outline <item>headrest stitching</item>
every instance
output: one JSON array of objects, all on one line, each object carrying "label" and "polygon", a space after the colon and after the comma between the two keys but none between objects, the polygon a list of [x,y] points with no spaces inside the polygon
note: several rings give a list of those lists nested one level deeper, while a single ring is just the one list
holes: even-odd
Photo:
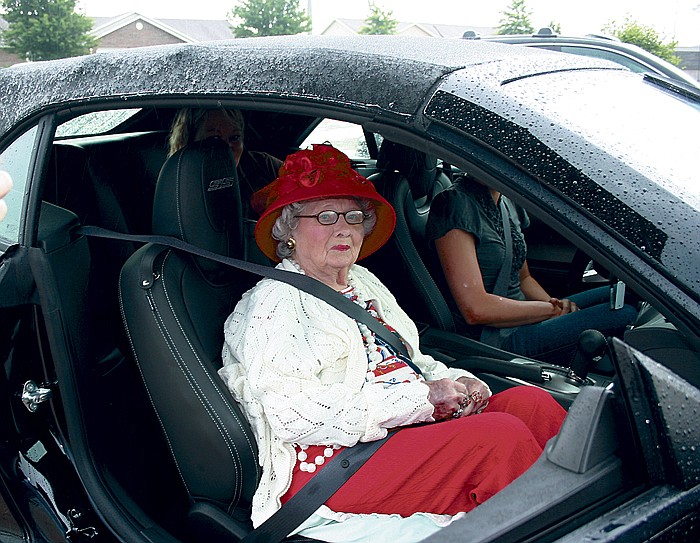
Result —
[{"label": "headrest stitching", "polygon": [[187,241],[185,238],[184,227],[182,221],[181,215],[180,188],[180,174],[182,158],[186,152],[182,152],[178,157],[176,171],[175,196],[176,206],[177,220],[179,233],[182,240]]}]

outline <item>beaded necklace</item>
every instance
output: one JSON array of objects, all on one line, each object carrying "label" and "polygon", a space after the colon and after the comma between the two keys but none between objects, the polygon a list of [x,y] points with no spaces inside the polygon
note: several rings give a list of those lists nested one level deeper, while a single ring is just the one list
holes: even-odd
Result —
[{"label": "beaded necklace", "polygon": [[[355,321],[363,339],[363,343],[368,361],[368,367],[366,376],[366,380],[370,381],[373,377],[379,363],[383,361],[384,357],[379,347],[376,342],[376,336],[365,324]],[[297,456],[300,471],[305,472],[312,473],[316,471],[317,467],[322,465],[341,447],[338,445],[326,445],[322,454],[315,457],[313,462],[309,462],[308,452],[309,445],[295,444],[294,445],[297,451]],[[364,309],[368,309],[366,298],[353,280],[352,276],[349,274],[347,280],[348,286],[340,292]],[[290,262],[299,273],[306,274],[301,267],[294,259],[288,258]]]},{"label": "beaded necklace", "polygon": [[[363,339],[363,343],[368,360],[368,381],[373,371],[377,369],[377,364],[383,361],[384,358],[376,343],[376,337],[373,331],[365,324],[360,322],[356,322]],[[348,276],[348,288],[341,293],[364,309],[367,309],[367,304],[364,296],[353,281],[351,276]]]}]

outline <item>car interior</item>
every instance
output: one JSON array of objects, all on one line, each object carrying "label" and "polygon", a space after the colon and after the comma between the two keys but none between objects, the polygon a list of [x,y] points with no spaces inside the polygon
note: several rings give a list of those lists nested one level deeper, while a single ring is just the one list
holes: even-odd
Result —
[{"label": "car interior", "polygon": [[[259,281],[259,276],[155,243],[81,235],[78,226],[96,226],[124,234],[173,236],[219,254],[270,266],[251,237],[256,218],[243,216],[238,186],[207,192],[211,180],[237,177],[226,145],[213,139],[192,145],[176,161],[167,157],[168,131],[177,108],[156,106],[140,109],[116,125],[96,132],[86,129],[57,131],[44,167],[44,184],[37,245],[43,256],[34,264],[42,280],[36,288],[45,313],[33,315],[33,325],[45,348],[39,354],[46,383],[59,382],[63,408],[54,407],[55,429],[72,448],[71,458],[86,473],[82,482],[95,490],[97,508],[127,514],[152,540],[207,541],[241,538],[251,529],[248,512],[259,474],[255,439],[239,407],[218,376],[224,322],[243,292]],[[451,184],[463,169],[445,159],[355,124],[350,136],[336,140],[332,129],[353,124],[305,111],[246,110],[245,144],[248,149],[265,151],[281,159],[310,142],[337,144],[395,207],[398,218],[395,234],[387,245],[362,263],[380,277],[419,326],[423,350],[439,359],[477,373],[496,392],[520,383],[544,387],[567,409],[576,411],[538,463],[514,484],[470,514],[469,530],[492,533],[505,528],[511,541],[535,532],[550,538],[565,533],[564,522],[582,522],[643,486],[642,476],[629,469],[639,445],[627,437],[630,422],[616,413],[614,396],[615,360],[587,360],[579,381],[571,379],[567,361],[559,367],[520,357],[454,334],[454,325],[424,231],[433,196]],[[527,234],[532,274],[556,297],[616,280],[577,247],[534,215]],[[698,355],[672,328],[660,327],[650,341],[643,329],[637,332],[637,344],[658,350],[660,332],[669,338],[659,356],[681,370],[690,382],[700,382]],[[494,526],[494,514],[506,503],[512,514],[506,525]],[[545,491],[549,497],[546,507],[535,500]]]}]

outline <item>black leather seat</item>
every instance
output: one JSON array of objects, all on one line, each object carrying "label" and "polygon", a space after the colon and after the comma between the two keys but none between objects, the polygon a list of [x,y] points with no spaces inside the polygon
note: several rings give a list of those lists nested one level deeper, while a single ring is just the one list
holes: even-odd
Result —
[{"label": "black leather seat", "polygon": [[[249,507],[259,479],[258,457],[254,437],[244,416],[228,390],[216,373],[221,365],[220,355],[223,343],[223,324],[242,294],[257,278],[207,260],[149,243],[134,253],[124,265],[120,278],[120,295],[124,321],[136,361],[190,499],[189,526],[196,541],[234,540],[250,530]],[[153,234],[171,235],[223,255],[239,257],[244,253],[241,205],[235,166],[229,148],[220,141],[208,140],[183,149],[167,160],[161,171],[156,188],[153,216]]]},{"label": "black leather seat", "polygon": [[[64,143],[55,143],[52,148],[44,191],[44,200],[75,213],[82,224],[99,226],[120,232],[130,232],[120,203],[112,188],[95,175],[87,152],[80,146]],[[88,239],[90,250],[90,280],[87,301],[93,322],[93,328],[89,339],[95,347],[95,360],[90,363],[111,367],[114,360],[121,358],[120,349],[127,352],[121,326],[116,286],[121,267],[137,246],[131,242]]]},{"label": "black leather seat", "polygon": [[[370,177],[380,191],[394,207],[397,215],[396,227],[387,251],[377,257],[383,259],[373,264],[368,262],[370,269],[378,271],[378,275],[392,274],[389,283],[403,308],[417,321],[447,331],[455,331],[454,322],[449,308],[431,273],[435,269],[429,260],[431,254],[425,235],[430,206],[434,196],[451,185],[451,180],[437,165],[437,159],[418,150],[384,139],[376,165],[383,171]],[[397,268],[406,272],[400,276],[396,272]],[[393,261],[395,265],[387,266],[387,260]]]}]

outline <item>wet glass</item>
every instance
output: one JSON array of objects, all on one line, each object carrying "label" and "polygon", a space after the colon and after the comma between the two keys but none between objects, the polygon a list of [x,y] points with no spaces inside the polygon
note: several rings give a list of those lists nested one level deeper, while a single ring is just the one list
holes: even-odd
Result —
[{"label": "wet glass", "polygon": [[338,212],[331,210],[324,210],[315,215],[296,215],[296,217],[303,218],[315,218],[321,225],[332,225],[336,223],[341,215],[343,216],[347,224],[355,225],[363,223],[367,215],[361,210],[351,210],[344,212]]},{"label": "wet glass", "polygon": [[13,188],[5,198],[8,209],[6,217],[0,223],[0,244],[4,246],[6,241],[11,244],[19,241],[26,190],[32,165],[32,150],[36,140],[38,129],[35,125],[27,131],[12,143],[0,156],[0,170],[6,171],[13,180]]}]

